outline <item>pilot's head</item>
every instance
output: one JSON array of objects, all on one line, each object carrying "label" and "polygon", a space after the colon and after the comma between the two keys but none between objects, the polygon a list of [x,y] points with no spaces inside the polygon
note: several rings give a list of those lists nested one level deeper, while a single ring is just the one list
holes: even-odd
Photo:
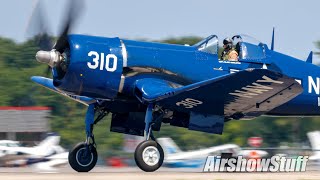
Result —
[{"label": "pilot's head", "polygon": [[231,49],[233,44],[233,43],[232,39],[229,38],[225,38],[223,41],[223,48],[226,49]]}]

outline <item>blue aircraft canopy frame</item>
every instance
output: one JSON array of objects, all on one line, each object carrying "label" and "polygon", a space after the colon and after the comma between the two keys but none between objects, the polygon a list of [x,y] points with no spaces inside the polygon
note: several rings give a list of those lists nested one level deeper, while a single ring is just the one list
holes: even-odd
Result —
[{"label": "blue aircraft canopy frame", "polygon": [[234,45],[236,49],[239,53],[239,57],[240,61],[256,62],[261,63],[261,59],[262,60],[266,58],[266,52],[267,46],[261,42],[254,38],[250,36],[246,35],[236,35],[232,37]]},{"label": "blue aircraft canopy frame", "polygon": [[240,41],[240,42],[244,42],[249,43],[254,45],[258,45],[263,43],[262,42],[251,36],[244,34],[240,34],[238,35],[234,35],[232,38],[234,44],[235,44]]},{"label": "blue aircraft canopy frame", "polygon": [[219,50],[219,40],[217,35],[211,35],[199,42],[192,46],[195,46],[199,51],[206,52],[212,54],[218,54]]},{"label": "blue aircraft canopy frame", "polygon": [[218,38],[218,36],[216,35],[211,35],[209,36],[197,43],[192,46],[199,47],[204,44],[211,39],[215,37]]}]

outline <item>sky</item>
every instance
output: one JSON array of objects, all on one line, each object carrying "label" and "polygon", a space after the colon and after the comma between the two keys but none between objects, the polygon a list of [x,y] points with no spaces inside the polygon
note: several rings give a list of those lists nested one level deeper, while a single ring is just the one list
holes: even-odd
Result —
[{"label": "sky", "polygon": [[[304,60],[308,55],[311,50],[318,51],[314,43],[320,39],[320,0],[293,0],[289,1],[273,0],[257,1],[259,0],[230,0],[226,1],[222,0],[157,0],[85,0],[85,9],[80,12],[81,15],[72,33],[93,35],[98,36],[117,37],[129,39],[139,39],[160,40],[166,38],[173,37],[188,36],[192,35],[204,37],[214,34],[218,35],[221,42],[226,37],[238,34],[246,34],[252,36],[265,43],[270,47],[272,28],[276,27],[275,50]],[[1,25],[0,32],[0,36],[11,38],[18,42],[23,42],[29,37],[26,34],[26,28],[34,7],[35,0],[2,0],[0,8],[0,19]],[[50,32],[54,35],[59,34],[59,26],[63,20],[64,8],[67,0],[42,0],[50,29]],[[320,58],[316,55],[314,58],[316,62],[320,62]]]}]

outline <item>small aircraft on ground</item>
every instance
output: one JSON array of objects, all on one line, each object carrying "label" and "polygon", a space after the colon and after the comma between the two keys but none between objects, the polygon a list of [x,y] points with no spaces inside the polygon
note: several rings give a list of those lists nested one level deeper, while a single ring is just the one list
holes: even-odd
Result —
[{"label": "small aircraft on ground", "polygon": [[188,167],[192,168],[203,167],[208,156],[221,156],[225,153],[230,153],[234,157],[240,155],[245,158],[251,158],[251,156],[254,152],[256,158],[257,157],[262,158],[268,155],[267,151],[261,150],[257,150],[253,149],[249,150],[242,150],[238,145],[234,144],[225,144],[211,147],[197,150],[186,151],[182,151],[171,138],[165,137],[157,138],[157,142],[160,144],[164,151],[164,165],[171,167]]},{"label": "small aircraft on ground", "polygon": [[219,44],[218,37],[214,35],[209,36],[199,43],[189,46],[136,41],[123,39],[69,34],[80,9],[72,0],[66,21],[61,34],[52,48],[38,51],[36,55],[37,61],[48,64],[52,70],[53,79],[37,76],[30,78],[35,82],[53,91],[73,99],[88,106],[85,122],[86,132],[86,140],[75,146],[69,153],[69,163],[74,170],[81,172],[88,172],[95,166],[97,159],[97,153],[93,133],[94,126],[108,113],[112,113],[112,117],[110,130],[116,132],[144,136],[146,140],[137,147],[134,155],[136,163],[140,169],[148,172],[157,170],[162,164],[164,159],[164,152],[160,145],[156,142],[152,132],[161,130],[161,123],[167,123],[171,125],[214,134],[222,134],[224,125],[228,121],[232,120],[253,119],[261,115],[280,116],[320,116],[320,68],[312,63],[312,51],[306,62],[274,51],[274,39],[270,48],[265,44],[258,41],[251,41],[246,36],[240,35],[233,36],[234,44],[239,53],[238,61],[220,60],[218,52]]},{"label": "small aircraft on ground", "polygon": [[42,165],[37,167],[48,170],[56,166],[67,163],[68,152],[59,145],[60,140],[60,136],[55,134],[49,134],[46,138],[37,145],[32,147],[22,147],[18,141],[2,140],[0,142],[0,167],[16,167],[29,165],[40,164]]}]

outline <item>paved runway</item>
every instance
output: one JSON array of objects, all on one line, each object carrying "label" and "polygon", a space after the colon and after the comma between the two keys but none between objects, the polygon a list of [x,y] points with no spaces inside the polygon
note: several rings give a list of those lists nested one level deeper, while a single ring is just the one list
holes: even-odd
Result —
[{"label": "paved runway", "polygon": [[313,180],[320,180],[320,173],[283,173],[168,173],[158,172],[156,173],[73,173],[51,174],[43,174],[21,173],[16,174],[8,173],[0,174],[0,179],[9,180],[54,180],[58,179],[69,180],[106,180],[110,179],[123,180],[189,180],[193,179],[197,180],[220,179],[241,179],[245,180],[252,179],[256,180],[267,179],[288,180],[295,179],[300,180],[304,179]]},{"label": "paved runway", "polygon": [[262,179],[283,180],[295,179],[300,180],[304,179],[313,180],[320,180],[320,172],[294,173],[171,173],[157,172],[155,173],[67,173],[51,174],[47,174],[23,173],[6,173],[0,174],[0,179],[9,180],[54,180],[58,179],[69,180],[105,180],[109,179],[124,180],[189,180],[193,179],[197,180],[220,179],[238,179],[249,180],[247,179],[260,180]]},{"label": "paved runway", "polygon": [[202,173],[200,169],[178,169],[160,168],[158,172],[149,173],[143,172],[137,168],[116,168],[96,167],[92,172],[86,173],[79,173],[75,172],[68,167],[67,167],[57,169],[60,171],[53,171],[49,172],[39,171],[33,168],[0,168],[0,179],[9,180],[53,180],[57,179],[70,180],[105,180],[109,179],[124,180],[189,180],[194,179],[198,180],[225,179],[241,179],[245,180],[249,179],[260,180],[271,179],[288,180],[295,179],[300,180],[304,179],[313,180],[320,180],[320,171],[316,171],[312,170],[306,172],[286,173],[216,173]]}]

